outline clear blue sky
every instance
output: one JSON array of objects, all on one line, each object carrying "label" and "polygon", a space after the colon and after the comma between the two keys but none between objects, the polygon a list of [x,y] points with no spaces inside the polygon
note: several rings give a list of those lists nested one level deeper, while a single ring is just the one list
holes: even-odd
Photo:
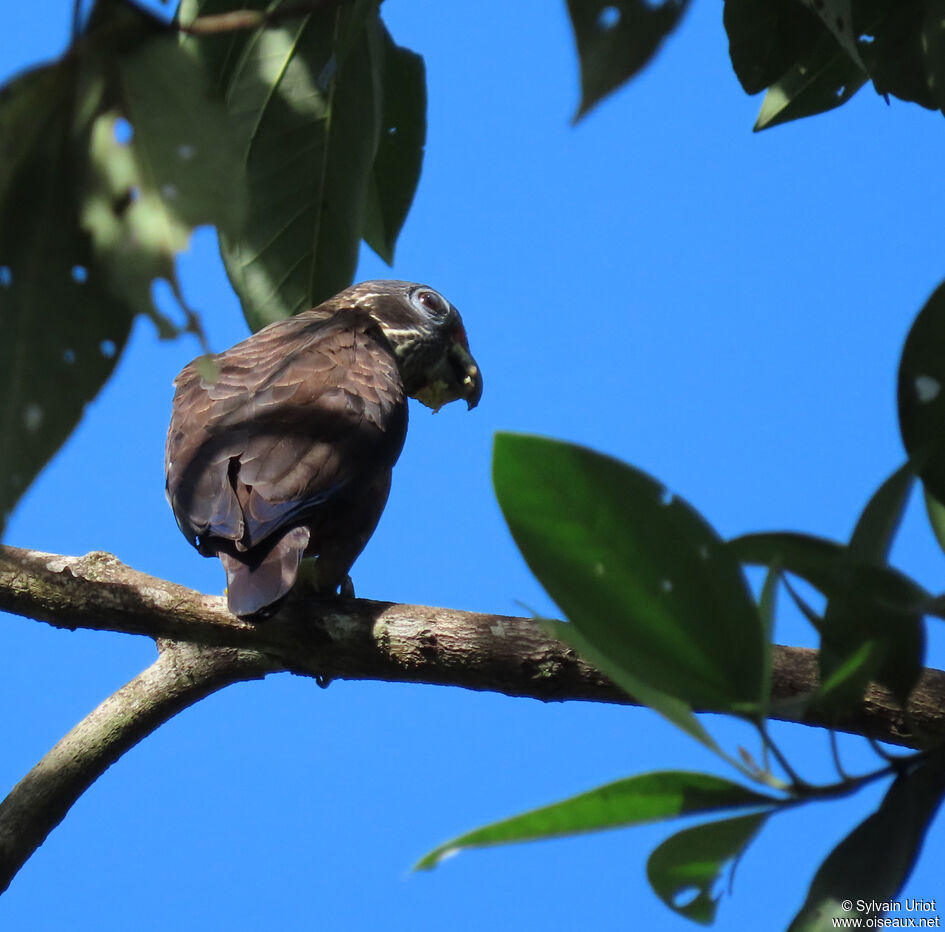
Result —
[{"label": "clear blue sky", "polygon": [[[429,133],[423,179],[391,270],[365,249],[358,278],[395,277],[429,282],[460,307],[486,382],[482,404],[469,415],[456,404],[434,417],[417,405],[385,517],[352,576],[360,596],[502,613],[555,612],[511,544],[489,486],[490,439],[498,428],[537,432],[581,442],[636,463],[698,506],[724,536],[760,529],[794,529],[844,538],[869,494],[903,459],[895,417],[895,366],[909,323],[945,273],[941,244],[941,117],[865,89],[842,110],[755,136],[750,130],[761,99],[747,99],[731,72],[718,2],[699,0],[652,67],[573,129],[578,72],[563,3],[388,0],[383,11],[396,40],[425,55],[430,86]],[[311,680],[284,675],[227,690],[185,712],[122,759],[87,793],[0,899],[0,926],[9,930],[388,929],[693,929],[660,903],[645,883],[645,856],[672,829],[663,826],[462,855],[430,874],[409,875],[414,859],[458,832],[625,775],[658,768],[717,769],[715,761],[649,712],[580,704],[554,705],[441,688],[342,682],[320,691]],[[192,340],[161,344],[142,319],[111,383],[13,516],[6,541],[24,547],[74,554],[105,548],[136,568],[211,592],[223,591],[219,564],[199,557],[180,536],[163,496],[162,458],[173,376],[199,349]],[[3,615],[0,786],[10,787],[74,722],[154,659],[152,642],[131,636],[61,631]],[[727,930],[782,929],[800,905],[816,865],[879,797],[874,793],[773,818],[740,865],[716,927]],[[5,76],[59,51],[68,31],[71,1],[8,4],[0,37],[0,71]],[[220,350],[247,333],[205,230],[181,262],[185,290]],[[931,589],[940,590],[945,565],[915,503],[894,559]],[[826,735],[795,725],[774,730],[804,776],[830,778]],[[939,817],[922,863],[902,895],[945,900],[945,821]],[[854,739],[841,742],[851,771],[873,767],[873,756]],[[814,644],[802,622],[789,618],[777,633],[784,643]],[[929,661],[945,666],[941,622],[931,623]],[[752,736],[709,719],[728,748]]]}]

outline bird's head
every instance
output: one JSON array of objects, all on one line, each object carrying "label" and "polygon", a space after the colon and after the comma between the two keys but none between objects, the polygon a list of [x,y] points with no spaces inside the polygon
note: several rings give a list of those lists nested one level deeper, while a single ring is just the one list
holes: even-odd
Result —
[{"label": "bird's head", "polygon": [[380,328],[393,349],[407,393],[435,411],[449,402],[464,398],[470,410],[479,403],[483,386],[481,372],[470,352],[464,325],[457,309],[437,291],[425,285],[409,282],[377,280],[355,285],[339,296],[348,295],[355,305],[368,311]]}]

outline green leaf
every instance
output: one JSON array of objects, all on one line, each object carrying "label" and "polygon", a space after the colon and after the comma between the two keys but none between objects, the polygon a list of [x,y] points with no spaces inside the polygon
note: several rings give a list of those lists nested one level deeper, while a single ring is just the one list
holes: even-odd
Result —
[{"label": "green leaf", "polygon": [[844,910],[841,904],[846,901],[856,905],[858,900],[883,902],[894,900],[902,889],[911,872],[922,846],[926,832],[945,794],[945,760],[939,751],[894,781],[878,809],[862,823],[835,848],[823,863],[814,878],[804,905],[790,926],[789,932],[825,932],[836,927],[832,920],[867,915],[855,910]]},{"label": "green leaf", "polygon": [[579,56],[581,72],[582,100],[575,120],[580,119],[602,99],[640,71],[650,60],[668,34],[676,27],[688,5],[688,0],[666,0],[652,4],[646,0],[568,0],[567,4]]},{"label": "green leaf", "polygon": [[921,47],[924,58],[924,69],[928,88],[932,99],[937,107],[945,114],[945,0],[926,0],[921,32]]},{"label": "green leaf", "polygon": [[892,543],[901,523],[915,477],[910,464],[906,463],[892,474],[880,487],[870,500],[859,519],[850,540],[848,554],[851,559],[883,565],[887,563]]},{"label": "green leaf", "polygon": [[[116,55],[111,48],[100,49],[95,65],[106,82],[103,108],[91,127],[90,180],[83,190],[82,222],[91,233],[111,288],[132,306],[149,310],[164,335],[174,335],[176,329],[160,316],[151,303],[151,283],[156,277],[170,281],[183,307],[175,276],[176,254],[187,248],[192,230],[200,224],[211,224],[223,231],[233,232],[242,226],[246,188],[235,130],[221,102],[210,94],[203,68],[159,24],[118,2],[98,5],[115,10],[111,17],[122,26],[126,36],[143,36],[134,51]],[[118,120],[126,120],[125,132],[131,139],[118,138]]]},{"label": "green leaf", "polygon": [[867,75],[850,58],[830,35],[825,32],[808,53],[804,55],[775,82],[769,87],[754,127],[756,132],[776,125],[827,111],[841,105],[851,98],[867,80]]},{"label": "green leaf", "polygon": [[898,410],[901,435],[913,469],[931,494],[941,501],[945,501],[945,430],[941,429],[945,421],[945,306],[945,283],[937,288],[915,320],[906,339],[901,358],[898,379]]},{"label": "green leaf", "polygon": [[655,849],[648,860],[647,875],[654,892],[674,911],[690,919],[705,924],[713,923],[720,896],[712,895],[726,866],[737,859],[759,831],[768,817],[768,813],[757,813],[708,823],[684,830],[672,836]]},{"label": "green leaf", "polygon": [[[233,156],[225,110],[206,97],[203,77],[195,63],[183,57],[164,23],[120,0],[98,0],[84,33],[58,63],[27,73],[6,85],[0,100],[0,312],[5,322],[5,339],[0,350],[0,525],[32,479],[76,426],[83,409],[109,377],[128,336],[135,312],[149,312],[166,336],[179,331],[151,307],[150,282],[160,275],[175,285],[174,260],[197,223],[237,226],[242,194],[239,160]],[[115,138],[119,118],[125,119],[131,140]]]},{"label": "green leaf", "polygon": [[[822,644],[819,656],[821,682],[832,687],[822,689],[817,704],[823,712],[846,712],[860,701],[871,679],[886,685],[901,704],[905,703],[922,670],[924,651],[924,630],[918,605],[910,612],[892,609],[869,597],[869,590],[838,587],[830,595],[821,626]],[[908,462],[885,481],[870,500],[857,523],[842,562],[884,566],[913,484],[913,474]]]},{"label": "green leaf", "polygon": [[856,591],[880,605],[907,615],[926,608],[930,595],[918,583],[896,569],[849,558],[847,547],[829,539],[793,532],[765,532],[745,535],[729,540],[725,545],[731,554],[742,563],[769,567],[775,565],[804,579],[826,596]]},{"label": "green leaf", "polygon": [[820,684],[816,697],[808,706],[818,707],[825,713],[829,711],[839,712],[859,703],[863,693],[864,686],[873,678],[878,665],[877,656],[877,643],[873,640],[864,640],[851,651],[847,651],[831,660],[826,669],[821,665]]},{"label": "green leaf", "polygon": [[736,76],[747,94],[756,94],[779,80],[798,59],[810,52],[825,30],[818,17],[810,9],[794,0],[771,0],[762,4],[755,0],[724,0],[724,23],[729,42],[730,57]]},{"label": "green leaf", "polygon": [[496,436],[493,466],[496,494],[512,535],[533,572],[579,633],[597,651],[639,683],[698,708],[757,713],[769,658],[757,609],[740,568],[709,525],[685,501],[669,496],[657,481],[634,468],[581,447],[539,437],[501,433]]},{"label": "green leaf", "polygon": [[764,807],[771,808],[782,804],[779,799],[756,792],[733,782],[709,774],[678,771],[662,771],[626,778],[561,801],[484,827],[458,837],[431,851],[416,864],[414,869],[432,869],[445,858],[463,849],[560,837],[593,831],[624,827],[719,810]]},{"label": "green leaf", "polygon": [[[239,234],[220,237],[224,262],[251,329],[309,308],[349,285],[355,273],[362,235],[384,258],[390,258],[419,176],[424,133],[422,63],[410,53],[395,47],[379,19],[376,0],[358,0],[346,5],[327,5],[304,16],[288,17],[242,36],[190,36],[183,46],[206,64],[242,132],[249,193],[247,220]],[[182,6],[181,21],[227,11],[228,0],[207,0]],[[281,4],[254,0],[247,5],[256,10],[277,9]]]},{"label": "green leaf", "polygon": [[57,64],[28,72],[7,85],[0,96],[0,138],[5,158],[0,159],[0,318],[4,323],[4,338],[0,343],[0,531],[21,494],[78,423],[84,408],[108,378],[127,339],[134,311],[112,294],[87,232],[81,228],[76,192],[81,183],[81,137],[76,140],[73,114],[87,103],[78,85],[77,60],[68,58]]},{"label": "green leaf", "polygon": [[541,619],[541,626],[547,633],[570,646],[585,660],[623,689],[635,700],[657,712],[704,746],[726,760],[730,760],[695,716],[691,706],[685,702],[637,679],[599,650],[584,637],[577,626],[550,619]]},{"label": "green leaf", "polygon": [[[781,580],[781,569],[776,565],[769,568],[759,598],[758,604],[764,640],[769,643],[773,643],[777,603],[778,588]],[[771,669],[770,664],[765,667],[765,678],[762,685],[763,716],[767,718],[767,705],[770,701],[771,687]]]},{"label": "green leaf", "polygon": [[853,0],[819,0],[811,3],[811,7],[817,14],[828,31],[843,50],[862,72],[867,72],[867,68],[860,54],[857,42],[857,34],[854,28],[854,18],[852,6]]},{"label": "green leaf", "polygon": [[[831,682],[831,690],[820,697],[823,715],[856,701],[871,678],[888,686],[901,701],[907,696],[921,670],[925,634],[920,615],[933,609],[929,594],[910,578],[890,567],[855,559],[849,548],[825,539],[800,534],[777,532],[748,535],[729,541],[730,550],[741,562],[769,566],[776,565],[808,581],[829,598],[824,616],[815,623],[821,637],[821,680]],[[864,553],[885,553],[898,520],[898,510],[904,503],[902,469],[882,487],[866,509],[854,533],[857,550]],[[845,682],[838,678],[842,669],[850,679]],[[862,651],[861,646],[870,641],[870,650]]]},{"label": "green leaf", "polygon": [[945,552],[945,506],[935,498],[932,494],[925,490],[924,497],[927,513],[932,530],[941,549]]},{"label": "green leaf", "polygon": [[882,0],[858,0],[853,16],[856,35],[869,34],[875,41],[858,44],[878,93],[894,95],[903,100],[912,101],[930,109],[938,108],[927,70],[935,53],[935,42],[939,41],[929,27],[934,21],[935,12],[927,0],[899,0],[895,5]]},{"label": "green leaf", "polygon": [[377,53],[381,66],[383,94],[382,102],[381,133],[367,194],[363,237],[370,247],[389,264],[393,263],[396,241],[410,208],[420,177],[426,133],[426,84],[423,60],[420,56],[395,44],[386,29],[381,25],[380,48]]}]

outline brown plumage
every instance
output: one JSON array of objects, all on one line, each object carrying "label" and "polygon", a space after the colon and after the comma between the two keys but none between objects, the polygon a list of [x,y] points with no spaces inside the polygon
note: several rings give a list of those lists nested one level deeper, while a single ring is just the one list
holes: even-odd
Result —
[{"label": "brown plumage", "polygon": [[351,287],[314,309],[271,325],[219,355],[194,360],[178,375],[166,451],[167,495],[181,531],[204,556],[219,556],[227,573],[229,609],[240,616],[261,616],[272,613],[294,584],[302,556],[317,556],[311,582],[318,593],[331,593],[346,585],[348,571],[376,527],[389,493],[392,469],[406,436],[408,394],[434,408],[463,397],[472,408],[481,396],[482,382],[457,311],[438,292],[416,283],[375,281]]}]

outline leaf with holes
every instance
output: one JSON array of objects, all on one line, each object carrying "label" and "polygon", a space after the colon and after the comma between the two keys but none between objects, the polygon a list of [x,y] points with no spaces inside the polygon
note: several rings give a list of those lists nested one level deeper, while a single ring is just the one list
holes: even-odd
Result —
[{"label": "leaf with holes", "polygon": [[756,94],[778,81],[798,60],[810,52],[824,32],[824,28],[818,17],[795,0],[773,0],[761,4],[755,0],[724,0],[724,23],[729,42],[730,59],[736,75],[746,93]]},{"label": "leaf with holes", "polygon": [[495,441],[493,472],[497,498],[515,541],[533,572],[581,635],[598,653],[640,683],[695,707],[757,714],[770,658],[757,609],[740,568],[709,525],[689,504],[669,495],[655,479],[623,463],[581,447],[545,438],[499,433]]},{"label": "leaf with holes", "polygon": [[855,33],[872,37],[872,41],[858,44],[878,93],[891,94],[903,100],[912,101],[931,109],[938,108],[931,80],[935,73],[927,71],[936,54],[936,43],[940,41],[941,24],[934,28],[935,5],[927,0],[902,0],[894,4],[878,0],[858,0],[854,10]]},{"label": "leaf with holes", "polygon": [[939,751],[907,770],[893,782],[878,809],[847,836],[824,861],[813,880],[805,903],[789,928],[789,932],[821,932],[838,927],[834,920],[863,918],[868,914],[844,909],[842,903],[863,901],[867,903],[895,900],[910,875],[923,843],[926,832],[940,805],[945,791],[945,761]]},{"label": "leaf with holes", "polygon": [[852,5],[852,0],[802,0],[820,19],[839,45],[862,72],[867,73],[867,68],[861,57],[857,42],[857,36],[854,30],[854,21]]},{"label": "leaf with holes", "polygon": [[[69,51],[58,63],[30,72],[7,85],[0,100],[0,308],[5,331],[0,360],[4,383],[0,433],[0,514],[4,519],[31,480],[74,428],[85,405],[106,381],[127,338],[134,314],[150,307],[149,285],[156,275],[173,278],[174,254],[185,246],[190,229],[197,223],[235,224],[241,197],[238,161],[231,155],[223,108],[206,97],[197,65],[184,57],[159,20],[118,0],[99,0],[76,50]],[[115,138],[120,114],[133,136],[130,146]],[[165,334],[177,330],[162,321]]]},{"label": "leaf with holes", "polygon": [[[190,53],[205,61],[241,129],[249,193],[247,219],[239,234],[220,237],[224,262],[251,328],[256,330],[267,323],[303,311],[350,284],[356,268],[360,239],[370,218],[374,242],[389,254],[397,221],[412,196],[411,172],[419,171],[403,150],[383,148],[379,167],[376,162],[385,114],[383,83],[391,49],[373,0],[357,0],[344,6],[327,5],[304,16],[293,16],[241,37],[188,37],[183,43]],[[182,19],[222,12],[230,5],[208,0],[182,8]],[[416,124],[405,131],[407,142],[418,133]],[[267,9],[279,7],[256,0],[250,6]],[[382,238],[376,235],[377,220],[386,221]]]},{"label": "leaf with holes", "polygon": [[720,896],[713,894],[724,869],[739,858],[767,820],[769,813],[763,812],[708,823],[684,830],[670,837],[653,851],[647,863],[647,877],[655,893],[674,911],[690,919],[707,924],[714,920]]},{"label": "leaf with holes", "polygon": [[3,328],[0,357],[0,528],[30,482],[74,429],[86,403],[95,396],[112,371],[129,332],[134,312],[112,294],[89,235],[81,226],[75,191],[80,183],[81,153],[76,151],[75,112],[87,104],[96,105],[97,95],[83,97],[77,88],[76,59],[68,59],[23,75],[4,88],[0,102],[0,138],[5,157],[0,160],[0,324]]},{"label": "leaf with holes", "polygon": [[458,837],[430,852],[415,865],[415,869],[432,869],[445,858],[461,850],[495,845],[564,837],[576,834],[632,826],[690,815],[724,810],[766,807],[770,809],[781,804],[781,800],[754,791],[735,783],[709,774],[680,771],[663,771],[640,775],[610,783],[570,798],[484,827]]},{"label": "leaf with holes", "polygon": [[913,469],[931,494],[940,501],[945,501],[945,360],[945,283],[937,288],[915,320],[906,339],[901,358],[898,377],[898,407],[900,432]]},{"label": "leaf with holes", "polygon": [[653,3],[642,0],[568,0],[568,10],[580,60],[582,99],[575,120],[580,119],[602,99],[636,74],[649,62],[667,35],[676,27],[688,5],[688,0],[669,0]]},{"label": "leaf with holes", "polygon": [[[102,48],[90,62],[107,83],[104,104],[91,132],[91,170],[82,210],[84,226],[90,230],[113,289],[138,309],[151,308],[150,291],[154,278],[168,279],[178,294],[174,266],[177,253],[186,248],[193,228],[210,223],[225,232],[235,232],[242,225],[246,186],[234,127],[222,103],[211,94],[202,68],[160,24],[120,3],[107,3],[114,11],[110,21],[146,37],[133,54],[115,54],[111,48]],[[152,308],[151,313],[164,335],[173,335],[176,330]],[[94,28],[101,13],[90,22]]]},{"label": "leaf with holes", "polygon": [[754,127],[758,131],[794,120],[821,113],[842,105],[852,97],[867,80],[867,76],[836,43],[832,36],[824,34],[807,53],[803,56],[768,89]]}]

